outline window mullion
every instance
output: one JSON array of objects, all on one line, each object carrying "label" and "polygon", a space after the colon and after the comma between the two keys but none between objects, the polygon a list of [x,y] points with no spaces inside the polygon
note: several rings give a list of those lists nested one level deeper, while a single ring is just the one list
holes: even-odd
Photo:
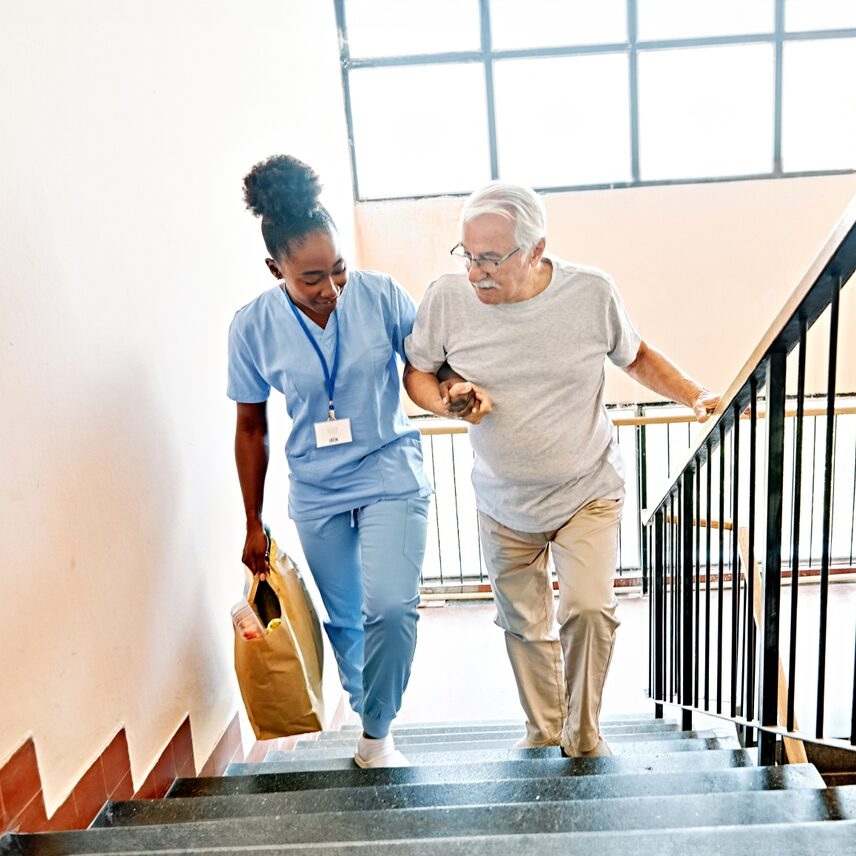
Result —
[{"label": "window mullion", "polygon": [[490,0],[479,0],[480,6],[481,30],[481,43],[482,59],[484,66],[488,139],[491,177],[494,181],[499,177],[498,164],[498,151],[496,129],[496,117],[494,91],[492,41],[490,23]]},{"label": "window mullion", "polygon": [[775,82],[774,105],[773,175],[780,178],[783,174],[782,165],[782,138],[783,68],[784,0],[775,0]]},{"label": "window mullion", "polygon": [[346,121],[354,200],[360,201],[354,131],[349,78],[350,56],[347,34],[347,25],[345,13],[345,0],[334,0],[340,51],[340,63],[343,86],[343,95]]},{"label": "window mullion", "polygon": [[629,87],[630,132],[631,170],[632,181],[636,183],[640,181],[639,137],[638,66],[637,24],[637,0],[627,0],[627,26],[629,49],[628,59]]}]

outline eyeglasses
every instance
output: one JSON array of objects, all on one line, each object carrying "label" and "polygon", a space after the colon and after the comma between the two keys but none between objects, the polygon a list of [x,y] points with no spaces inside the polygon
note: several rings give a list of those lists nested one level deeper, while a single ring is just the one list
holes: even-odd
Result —
[{"label": "eyeglasses", "polygon": [[495,273],[499,266],[521,250],[519,246],[500,258],[483,257],[475,258],[465,251],[461,243],[459,243],[450,250],[450,255],[455,258],[468,272],[474,263],[480,270],[489,275]]}]

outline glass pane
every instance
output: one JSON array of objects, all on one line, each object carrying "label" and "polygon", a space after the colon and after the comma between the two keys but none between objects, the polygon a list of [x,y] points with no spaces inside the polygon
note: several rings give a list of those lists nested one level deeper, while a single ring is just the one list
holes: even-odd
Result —
[{"label": "glass pane", "polygon": [[627,39],[626,0],[598,0],[597,4],[588,0],[498,0],[492,0],[490,7],[492,45],[495,50],[547,47],[561,45],[578,45],[623,42]]},{"label": "glass pane", "polygon": [[675,38],[694,38],[769,32],[773,32],[775,25],[774,10],[775,0],[719,0],[715,3],[683,0],[638,0],[638,39],[643,40],[657,40]]},{"label": "glass pane", "polygon": [[350,73],[351,101],[360,195],[369,198],[394,197],[468,191],[490,179],[489,154],[483,65],[479,63],[357,69]]},{"label": "glass pane", "polygon": [[[627,60],[625,55],[608,54],[562,58],[504,60],[495,63],[494,72],[499,171],[501,177],[538,187],[563,186],[631,180]],[[545,93],[561,93],[561,109],[540,110],[538,106]]]},{"label": "glass pane", "polygon": [[399,0],[345,0],[345,17],[351,58],[379,57],[449,52],[481,49],[479,0],[432,0],[428,2],[403,2]]},{"label": "glass pane", "polygon": [[639,59],[640,171],[643,180],[734,176],[772,172],[774,105],[774,54],[772,45],[741,45],[648,51],[640,51]]},{"label": "glass pane", "polygon": [[784,45],[783,71],[782,142],[783,170],[801,171],[856,168],[856,88],[852,85],[856,70],[856,39],[836,39],[811,42],[791,42]]},{"label": "glass pane", "polygon": [[856,27],[856,2],[852,0],[785,0],[785,28],[789,31],[802,31]]}]

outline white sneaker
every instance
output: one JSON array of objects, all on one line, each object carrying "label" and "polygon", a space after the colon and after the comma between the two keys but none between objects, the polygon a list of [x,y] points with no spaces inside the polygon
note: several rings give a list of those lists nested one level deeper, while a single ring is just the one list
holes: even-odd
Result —
[{"label": "white sneaker", "polygon": [[399,751],[395,749],[393,736],[389,734],[383,738],[369,738],[363,735],[359,738],[354,758],[355,763],[361,768],[406,767],[411,765],[408,759]]}]

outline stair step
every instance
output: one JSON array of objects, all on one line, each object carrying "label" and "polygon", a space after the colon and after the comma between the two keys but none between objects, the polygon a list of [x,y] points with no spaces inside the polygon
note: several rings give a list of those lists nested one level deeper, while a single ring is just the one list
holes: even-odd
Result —
[{"label": "stair step", "polygon": [[[464,765],[482,762],[488,749],[490,758],[496,761],[561,758],[561,749],[557,746],[529,749],[518,749],[486,743],[462,745],[453,749],[443,746],[422,747],[422,751],[413,751],[413,746],[405,753],[413,766],[432,765]],[[286,772],[294,770],[336,770],[353,768],[355,764],[352,753],[343,756],[341,750],[335,750],[329,754],[321,752],[318,757],[305,753],[285,753],[287,760],[267,761],[256,763],[233,763],[227,769],[227,775],[244,775],[269,772]],[[737,738],[691,738],[686,740],[652,741],[641,743],[621,743],[611,746],[614,756],[624,757],[629,755],[691,752],[696,753],[716,749],[739,748]]]},{"label": "stair step", "polygon": [[[515,729],[505,729],[474,731],[464,730],[397,731],[392,730],[397,745],[405,745],[411,743],[455,742],[475,741],[480,740],[519,739],[525,735],[525,728],[521,726]],[[642,731],[636,726],[607,726],[602,729],[602,734],[608,739],[656,739],[656,735],[662,735],[665,740],[668,735],[688,733],[678,729],[675,724],[670,723],[666,725],[650,725]],[[317,738],[306,737],[298,738],[295,744],[295,750],[326,745],[346,744],[351,746],[359,735],[359,731],[347,732],[322,732]]]},{"label": "stair step", "polygon": [[228,848],[280,843],[345,842],[497,835],[533,835],[536,847],[542,832],[653,830],[719,826],[814,823],[825,820],[856,820],[856,785],[824,790],[769,791],[681,796],[617,798],[612,800],[511,804],[454,808],[387,809],[379,811],[341,812],[219,820],[163,826],[156,825],[12,836],[12,845],[23,845],[18,853],[58,854],[126,852],[153,852],[193,847]]},{"label": "stair step", "polygon": [[482,782],[513,778],[542,778],[558,776],[609,775],[645,772],[701,771],[754,766],[753,755],[747,750],[713,750],[695,753],[666,753],[655,755],[635,755],[590,758],[500,761],[486,760],[464,766],[446,766],[442,765],[361,770],[356,768],[328,771],[287,771],[279,773],[267,772],[252,775],[178,778],[169,791],[167,797],[191,797],[217,795],[263,793],[317,789],[342,788],[397,784],[437,784],[459,782]]},{"label": "stair step", "polygon": [[[536,852],[540,856],[623,856],[632,851],[660,856],[685,856],[690,853],[742,856],[840,856],[856,852],[856,821],[829,821],[800,824],[767,824],[755,826],[602,832],[545,833],[535,835],[508,835],[366,842],[330,846],[313,844],[301,845],[286,844],[235,846],[225,849],[212,847],[172,848],[168,853],[219,854],[251,854],[255,856],[357,856],[527,856]],[[36,854],[36,850],[5,849],[0,839],[0,854]]]},{"label": "stair step", "polygon": [[[408,752],[453,751],[457,749],[479,749],[512,748],[523,735],[518,732],[510,735],[499,737],[492,735],[488,737],[467,735],[455,736],[451,739],[446,735],[429,735],[416,737],[396,736],[395,741],[396,748]],[[282,761],[300,757],[337,757],[352,756],[356,743],[356,736],[351,736],[343,739],[323,741],[301,742],[292,750],[273,750],[267,754],[265,761]],[[680,740],[698,738],[713,738],[717,736],[713,731],[676,731],[605,735],[611,747],[620,743]]]},{"label": "stair step", "polygon": [[214,819],[337,811],[359,811],[384,809],[592,799],[610,799],[619,797],[669,795],[809,788],[824,789],[824,781],[813,765],[760,768],[748,767],[702,772],[654,773],[505,780],[489,782],[397,785],[245,795],[108,802],[93,824],[93,828],[189,822]]},{"label": "stair step", "polygon": [[[511,719],[485,720],[445,720],[408,723],[395,722],[392,727],[393,732],[417,729],[434,728],[445,730],[460,728],[468,729],[495,728],[523,727],[523,719]],[[637,724],[642,725],[667,722],[676,723],[675,719],[656,719],[652,713],[639,712],[624,714],[602,714],[599,719],[600,726]],[[361,730],[361,725],[357,723],[342,724],[337,733],[353,732]]]},{"label": "stair step", "polygon": [[[480,725],[476,724],[452,726],[432,725],[393,726],[391,731],[397,738],[422,735],[477,735],[497,733],[524,735],[525,725],[523,720],[511,723],[496,725]],[[652,720],[640,722],[601,722],[601,731],[605,735],[611,734],[665,732],[680,730],[680,724],[670,720]],[[359,734],[360,726],[349,727],[336,730],[320,732],[316,735],[305,735],[298,739],[298,743],[317,743],[341,739],[352,739]]]},{"label": "stair step", "polygon": [[[449,735],[408,735],[394,734],[396,747],[441,745],[452,746],[462,744],[472,744],[483,743],[489,746],[511,746],[523,736],[523,730],[513,732],[461,733]],[[294,754],[323,751],[334,751],[341,747],[355,747],[358,737],[358,732],[333,739],[312,741],[302,740],[297,742],[292,750],[278,751],[277,754],[290,757]]]}]

